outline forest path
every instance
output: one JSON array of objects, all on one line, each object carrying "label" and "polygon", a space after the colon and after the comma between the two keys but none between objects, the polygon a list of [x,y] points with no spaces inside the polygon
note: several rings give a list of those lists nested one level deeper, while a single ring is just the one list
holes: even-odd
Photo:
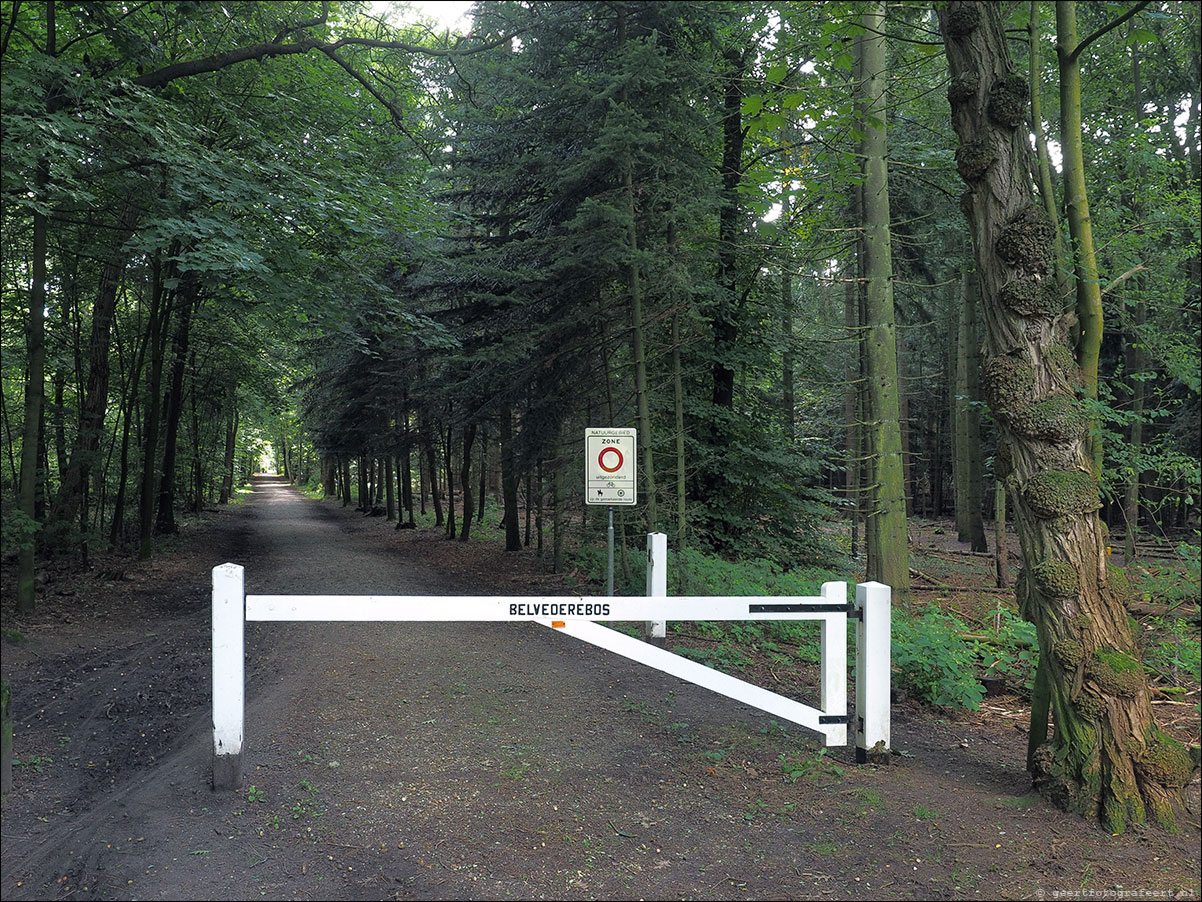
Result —
[{"label": "forest path", "polygon": [[1023,767],[1025,740],[1010,721],[961,720],[906,706],[895,711],[896,768],[857,768],[850,749],[821,750],[817,739],[731,701],[532,624],[248,624],[245,788],[236,794],[211,791],[209,600],[211,567],[228,560],[245,565],[247,592],[358,594],[558,594],[563,586],[538,575],[529,554],[506,555],[495,541],[447,542],[434,530],[394,531],[382,520],[307,498],[278,480],[257,479],[248,502],[210,516],[206,526],[146,569],[58,596],[72,619],[50,611],[24,625],[29,644],[4,652],[4,673],[14,687],[17,756],[44,766],[22,766],[3,813],[3,898],[89,897],[122,899],[649,898],[1018,898],[1081,886],[1083,861],[1097,884],[1197,892],[1197,831],[1116,841],[1032,797]]}]

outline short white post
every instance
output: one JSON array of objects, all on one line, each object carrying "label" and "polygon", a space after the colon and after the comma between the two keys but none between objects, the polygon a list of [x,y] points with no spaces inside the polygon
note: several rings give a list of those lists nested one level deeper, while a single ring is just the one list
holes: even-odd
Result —
[{"label": "short white post", "polygon": [[[661,598],[667,596],[667,538],[665,533],[648,533],[647,540],[648,563],[647,563],[645,596],[649,598]],[[666,621],[662,620],[644,621],[644,639],[662,647],[666,642]]]},{"label": "short white post", "polygon": [[[826,746],[845,746],[847,742],[847,613],[828,613],[820,622],[821,673],[820,704],[823,715],[820,721],[826,723]],[[847,587],[845,582],[827,582],[822,585],[821,594],[825,602],[832,606],[847,606]]]},{"label": "short white post", "polygon": [[227,563],[213,568],[212,623],[212,639],[213,671],[212,677],[214,738],[213,785],[214,790],[237,790],[241,787],[244,722],[244,569],[239,565]]},{"label": "short white post", "polygon": [[856,600],[859,616],[857,625],[856,674],[856,759],[858,763],[887,764],[890,758],[891,606],[891,588],[876,581],[857,585]]}]

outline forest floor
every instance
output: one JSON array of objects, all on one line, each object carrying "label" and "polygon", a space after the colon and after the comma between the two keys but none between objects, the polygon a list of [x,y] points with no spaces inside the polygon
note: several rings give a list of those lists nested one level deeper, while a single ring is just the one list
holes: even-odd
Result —
[{"label": "forest floor", "polygon": [[[14,786],[3,804],[0,894],[4,899],[801,899],[1197,899],[1201,888],[1197,784],[1179,833],[1141,827],[1119,836],[1052,808],[1033,792],[1025,768],[1027,710],[1018,695],[991,696],[978,711],[938,709],[899,698],[893,709],[891,765],[856,766],[853,748],[823,749],[816,738],[750,708],[534,624],[248,624],[245,785],[237,793],[211,790],[210,571],[227,559],[245,565],[247,592],[359,594],[576,594],[562,579],[541,573],[532,553],[505,554],[489,522],[470,543],[448,542],[434,529],[404,530],[259,477],[247,502],[196,517],[149,563],[102,559],[88,573],[47,576],[36,614],[14,616],[12,571],[4,570],[2,672],[14,695]],[[939,586],[970,573],[949,530],[925,523],[914,538],[915,568]],[[814,690],[805,671],[760,664],[747,676],[802,700]],[[1177,735],[1198,741],[1196,697],[1156,708]],[[958,593],[927,589],[931,601],[954,604]]]}]

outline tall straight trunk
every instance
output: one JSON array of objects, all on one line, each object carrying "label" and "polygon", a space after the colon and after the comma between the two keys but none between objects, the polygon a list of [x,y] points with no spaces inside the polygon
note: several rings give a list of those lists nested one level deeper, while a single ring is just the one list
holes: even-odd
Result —
[{"label": "tall straight trunk", "polygon": [[477,523],[483,523],[486,499],[488,468],[488,439],[486,427],[481,427],[480,434],[480,444],[481,448],[478,486]]},{"label": "tall straight trunk", "polygon": [[[26,327],[27,370],[26,374],[20,479],[18,490],[18,506],[29,522],[29,532],[20,545],[18,557],[18,587],[17,610],[22,613],[32,613],[36,604],[35,579],[35,525],[38,488],[38,452],[41,440],[45,386],[45,323],[48,240],[48,221],[46,215],[35,210],[33,217],[33,240],[29,302],[29,315]],[[36,195],[43,204],[50,205],[46,196],[50,180],[49,159],[44,157],[38,161],[34,178]],[[51,0],[45,4],[46,26],[46,57],[53,58],[57,53],[56,42],[55,1]],[[56,89],[47,92],[47,109],[53,113],[59,104]]]},{"label": "tall straight trunk", "polygon": [[[712,412],[708,432],[710,458],[701,474],[702,490],[708,499],[720,499],[730,496],[725,458],[730,446],[730,412],[734,408],[735,380],[734,359],[737,355],[741,315],[739,292],[738,250],[742,237],[745,215],[740,189],[744,167],[744,149],[747,135],[742,119],[745,77],[752,54],[751,48],[727,47],[724,52],[725,69],[722,90],[722,152],[719,168],[721,183],[717,238],[716,297],[713,308]],[[738,538],[723,531],[712,538],[719,547],[730,547]]]},{"label": "tall straight trunk", "polygon": [[340,471],[342,487],[341,490],[342,506],[346,507],[350,505],[352,501],[352,488],[349,456],[345,455],[340,457]]},{"label": "tall straight trunk", "polygon": [[[649,408],[646,350],[641,277],[638,261],[638,224],[633,177],[633,160],[631,150],[627,147],[622,154],[622,182],[628,220],[627,245],[627,277],[632,335],[632,342],[639,443],[642,449],[643,465],[642,479],[648,531],[656,531],[657,503],[651,423]],[[618,15],[619,45],[625,42],[625,12],[623,8]],[[628,104],[627,87],[623,85],[619,93],[619,103],[624,106]]]},{"label": "tall straight trunk", "polygon": [[239,423],[237,403],[236,387],[231,387],[227,397],[227,411],[222,473],[222,484],[218,503],[222,505],[228,504],[233,495],[237,432]]},{"label": "tall straight trunk", "polygon": [[684,396],[680,348],[681,344],[679,311],[674,311],[672,318],[672,364],[675,420],[676,480],[676,547],[678,551],[684,549],[687,543],[687,506]]},{"label": "tall straight trunk", "polygon": [[997,588],[1005,588],[1008,583],[1008,570],[1006,532],[1006,498],[1004,480],[995,477],[994,508],[995,564],[995,584]]},{"label": "tall straight trunk", "polygon": [[[412,483],[411,445],[407,440],[402,449],[398,474],[400,480],[402,505],[406,513],[408,526],[415,526]],[[401,521],[398,517],[398,527]]]},{"label": "tall straight trunk", "polygon": [[533,486],[531,461],[527,460],[526,473],[525,471],[526,502],[524,508],[524,536],[523,545],[528,548],[531,544],[532,530]]},{"label": "tall straight trunk", "polygon": [[108,403],[110,367],[110,338],[115,314],[118,291],[128,255],[124,248],[135,227],[139,212],[132,197],[124,201],[101,272],[92,311],[87,382],[76,437],[67,470],[62,476],[55,518],[65,523],[75,518],[81,506],[85,505],[92,470],[96,466]]},{"label": "tall straight trunk", "polygon": [[129,448],[132,423],[138,414],[139,390],[141,371],[147,342],[143,341],[138,344],[131,365],[121,406],[123,410],[119,461],[118,486],[113,509],[113,517],[110,528],[109,542],[111,546],[116,547],[122,543],[125,524],[125,511],[129,470]]},{"label": "tall straight trunk", "polygon": [[435,527],[444,526],[444,516],[437,478],[437,464],[431,428],[428,423],[422,431],[422,438],[426,459],[426,468],[432,504],[434,508],[436,518]]},{"label": "tall straight trunk", "polygon": [[543,459],[540,455],[535,470],[535,522],[536,550],[541,561],[543,554]]},{"label": "tall straight trunk", "polygon": [[867,318],[868,391],[872,410],[871,430],[874,469],[873,502],[870,516],[875,522],[868,547],[868,577],[891,586],[896,598],[909,597],[909,560],[901,447],[897,357],[893,299],[885,117],[887,113],[886,82],[886,52],[884,34],[885,2],[872,0],[864,12],[863,23],[867,33],[862,39],[862,80],[866,110],[869,117],[864,126],[863,152],[865,161],[864,204],[864,235]]},{"label": "tall straight trunk", "polygon": [[[1056,0],[1057,42],[1060,83],[1061,131],[1066,211],[1073,252],[1079,330],[1077,357],[1085,396],[1096,400],[1098,388],[1098,368],[1103,328],[1103,313],[1100,284],[1085,180],[1082,130],[1080,68],[1076,19],[1076,3],[1071,0]],[[1102,447],[1099,429],[1090,432],[1090,450],[1095,478],[1101,476]]]},{"label": "tall straight trunk", "polygon": [[357,464],[357,473],[358,509],[365,513],[369,513],[371,508],[371,499],[369,481],[369,459],[363,454],[359,454]]},{"label": "tall straight trunk", "polygon": [[972,229],[986,328],[984,390],[999,427],[999,472],[1006,480],[1025,567],[1016,587],[1020,610],[1036,627],[1055,727],[1053,739],[1033,750],[1032,765],[1037,787],[1055,803],[1071,811],[1102,818],[1111,833],[1152,818],[1167,826],[1174,823],[1182,788],[1195,770],[1185,747],[1155,726],[1146,676],[1127,615],[1127,580],[1107,565],[1104,530],[1098,518],[1099,492],[1086,415],[1074,395],[1081,373],[1062,337],[1066,324],[1046,287],[1055,285],[1051,222],[1034,200],[1026,123],[1029,99],[1026,82],[1012,68],[999,5],[953,0],[938,10],[951,76],[952,121],[959,138],[958,169],[968,186],[962,205]]},{"label": "tall straight trunk", "polygon": [[173,341],[173,353],[172,374],[166,404],[163,463],[160,475],[156,531],[161,534],[173,534],[177,529],[174,516],[177,445],[179,423],[183,409],[185,372],[188,358],[191,319],[197,303],[198,289],[198,275],[194,272],[186,272],[181,277],[175,301],[179,309],[179,316]]},{"label": "tall straight trunk", "polygon": [[474,507],[473,488],[471,480],[471,466],[473,447],[477,431],[477,426],[474,422],[464,425],[460,480],[463,495],[462,516],[462,522],[459,539],[464,542],[468,541],[471,527],[474,516]]},{"label": "tall straight trunk", "polygon": [[[1126,370],[1132,381],[1130,404],[1130,422],[1127,450],[1133,461],[1123,491],[1123,512],[1126,529],[1125,560],[1128,565],[1136,559],[1142,472],[1140,461],[1143,451],[1143,421],[1146,398],[1145,384],[1142,376],[1147,366],[1142,333],[1146,320],[1146,306],[1142,294],[1142,279],[1138,274],[1133,278],[1130,289],[1135,296],[1132,323],[1125,336]],[[1136,121],[1143,117],[1144,109],[1139,49],[1133,42],[1132,54],[1133,113]],[[1134,196],[1127,202],[1137,223],[1143,214],[1143,204]],[[1137,163],[1136,184],[1142,184],[1146,168]]]},{"label": "tall straight trunk", "polygon": [[388,455],[380,459],[384,472],[386,511],[386,517],[388,521],[398,520],[397,511],[395,485],[395,476],[393,466],[394,455]]},{"label": "tall straight trunk", "polygon": [[[35,535],[32,527],[37,522],[38,464],[45,385],[45,336],[44,313],[46,301],[48,220],[45,215],[35,211],[33,215],[33,251],[28,320],[26,330],[27,371],[26,375],[20,475],[18,494],[19,509],[29,520],[29,530],[19,548],[17,611],[30,614],[35,608]],[[36,178],[37,193],[43,197],[49,184],[49,163],[39,162]],[[48,47],[53,48],[55,3],[48,3],[49,26]]]},{"label": "tall straight trunk", "polygon": [[[785,233],[782,238],[782,252],[780,266],[779,299],[781,307],[781,340],[782,344],[781,361],[782,396],[781,415],[785,435],[791,448],[796,437],[795,400],[794,300],[793,288],[792,261],[788,244],[789,236]],[[790,186],[786,185],[782,202],[781,223],[788,223],[791,217]]]},{"label": "tall straight trunk", "polygon": [[445,467],[447,502],[446,538],[452,539],[456,538],[455,496],[453,462],[453,424],[448,423],[445,445]]},{"label": "tall straight trunk", "polygon": [[898,373],[899,422],[903,481],[903,493],[906,516],[911,516],[914,511],[914,485],[912,469],[911,438],[909,402],[907,366],[908,366],[904,328],[897,331]]},{"label": "tall straight trunk", "polygon": [[1041,90],[1042,82],[1040,12],[1040,0],[1030,0],[1028,25],[1029,59],[1029,88],[1031,96],[1031,124],[1035,140],[1039,191],[1043,207],[1054,230],[1053,244],[1056,263],[1056,276],[1058,296],[1063,300],[1072,289],[1070,270],[1065,264],[1065,256],[1049,149],[1043,123]]},{"label": "tall straight trunk", "polygon": [[518,518],[518,478],[511,410],[507,405],[502,408],[500,415],[501,431],[500,435],[501,452],[502,487],[506,544],[506,551],[512,552],[521,550],[522,546]]},{"label": "tall straight trunk", "polygon": [[156,501],[155,480],[162,406],[162,374],[166,348],[165,341],[172,300],[165,295],[161,259],[157,253],[151,261],[152,284],[151,289],[151,301],[146,342],[150,363],[146,396],[139,508],[139,558],[148,559],[151,553]]},{"label": "tall straight trunk", "polygon": [[552,572],[557,573],[562,571],[565,530],[563,513],[564,501],[563,473],[564,469],[562,458],[562,434],[556,436],[556,453],[553,477],[552,552]]},{"label": "tall straight trunk", "polygon": [[976,373],[978,367],[975,290],[969,267],[966,261],[961,269],[961,302],[957,346],[956,394],[957,444],[955,452],[959,477],[956,500],[959,541],[969,543],[973,551],[987,551],[983,520],[980,422],[976,407],[978,384]]},{"label": "tall straight trunk", "polygon": [[968,492],[967,458],[964,452],[968,444],[965,433],[966,421],[962,414],[964,387],[962,383],[964,374],[962,365],[963,335],[965,320],[964,302],[967,289],[967,271],[962,267],[960,283],[961,290],[956,303],[951,309],[949,317],[953,322],[953,328],[949,330],[948,399],[952,446],[951,453],[955,519],[958,541],[969,542],[968,505],[964,503]]},{"label": "tall straight trunk", "polygon": [[[861,462],[860,443],[861,427],[859,399],[862,385],[859,349],[861,345],[859,306],[859,281],[852,276],[856,270],[849,266],[845,280],[844,320],[849,342],[854,352],[849,354],[845,374],[844,405],[845,440],[844,460],[845,474],[845,504],[850,516],[850,555],[854,560],[860,552],[859,524],[860,520],[860,480]],[[858,204],[854,204],[851,218],[858,223]]]}]

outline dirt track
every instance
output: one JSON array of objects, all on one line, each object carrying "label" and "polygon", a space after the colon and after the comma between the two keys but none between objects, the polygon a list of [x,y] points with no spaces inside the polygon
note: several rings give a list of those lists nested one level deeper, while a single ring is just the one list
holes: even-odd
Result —
[{"label": "dirt track", "polygon": [[449,543],[430,532],[392,531],[383,521],[308,499],[280,484],[260,479],[249,503],[219,514],[149,568],[57,589],[38,616],[17,623],[27,642],[4,646],[3,673],[13,686],[18,769],[3,815],[2,898],[238,899],[535,898],[1031,898],[1084,890],[1152,893],[1138,898],[1198,898],[1199,834],[1195,824],[1174,837],[1156,830],[1115,838],[1032,797],[1023,767],[1025,739],[1012,720],[968,715],[948,721],[928,709],[895,709],[896,766],[857,769],[847,748],[821,754],[817,741],[747,708],[531,624],[251,624],[247,633],[247,785],[239,794],[210,791],[209,569],[227,559],[246,565],[247,592],[552,594],[563,589],[538,578],[527,555],[505,555],[494,542]]}]

